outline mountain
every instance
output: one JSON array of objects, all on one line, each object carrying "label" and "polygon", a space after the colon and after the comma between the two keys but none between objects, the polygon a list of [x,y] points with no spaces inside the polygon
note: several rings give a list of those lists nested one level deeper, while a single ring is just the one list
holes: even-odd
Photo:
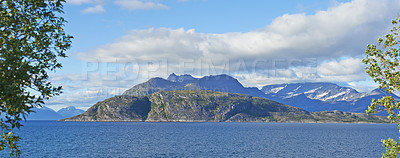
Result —
[{"label": "mountain", "polygon": [[[261,90],[254,87],[245,87],[236,79],[227,75],[214,75],[197,78],[187,74],[183,75],[177,75],[173,73],[167,79],[159,78],[153,78],[141,84],[136,85],[124,92],[123,95],[138,96],[146,96],[154,93],[160,91],[187,90],[209,90],[221,92],[238,93],[252,96],[265,98],[304,109],[311,112],[324,111],[330,111],[337,110],[347,112],[351,112],[364,113],[372,99],[378,99],[389,94],[381,90],[375,90],[369,93],[361,93],[349,87],[343,87],[333,83],[324,82],[306,83],[279,84],[263,86]],[[400,98],[394,95],[392,95],[398,99]]]},{"label": "mountain", "polygon": [[56,112],[59,114],[64,118],[66,118],[81,114],[85,112],[84,110],[78,109],[77,109],[73,106],[68,106],[70,107],[66,107],[59,110]]},{"label": "mountain", "polygon": [[[381,97],[389,95],[389,94],[383,91],[377,89],[369,93],[361,93],[351,88],[339,86],[335,84],[331,83],[321,82],[315,83],[301,83],[283,84],[269,85],[265,86],[260,90],[266,94],[266,98],[286,104],[298,107],[312,112],[317,111],[326,111],[337,110],[349,112],[360,112],[364,113],[370,103],[371,103],[372,99],[380,99]],[[399,97],[395,95],[392,96],[396,99],[399,99]]]},{"label": "mountain", "polygon": [[135,86],[129,89],[123,93],[123,95],[138,96],[145,96],[162,90],[166,91],[179,90],[209,90],[221,92],[237,93],[249,95],[259,97],[266,97],[266,95],[257,88],[252,87],[248,88],[243,86],[238,80],[230,76],[224,74],[222,75],[215,75],[207,76],[200,78],[195,78],[190,75],[183,75],[179,76],[173,73],[167,79],[159,78],[153,78],[144,83]]},{"label": "mountain", "polygon": [[58,120],[64,118],[65,118],[53,110],[45,106],[41,107],[43,108],[33,108],[32,110],[36,112],[31,112],[28,116],[27,120]]},{"label": "mountain", "polygon": [[125,95],[113,97],[97,103],[90,108],[85,113],[72,117],[60,121],[156,121],[189,122],[387,122],[387,118],[380,116],[368,116],[365,114],[358,114],[335,111],[331,112],[317,112],[311,113],[299,108],[286,105],[267,99],[240,94],[219,92],[204,90],[179,90],[175,91],[159,91],[147,96],[131,96]]}]

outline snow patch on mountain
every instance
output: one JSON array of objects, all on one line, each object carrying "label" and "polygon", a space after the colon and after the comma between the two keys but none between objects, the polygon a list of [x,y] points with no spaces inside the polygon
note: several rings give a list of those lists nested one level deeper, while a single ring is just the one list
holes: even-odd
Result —
[{"label": "snow patch on mountain", "polygon": [[269,92],[276,93],[277,93],[283,89],[287,87],[285,86],[281,87],[279,87],[271,89]]},{"label": "snow patch on mountain", "polygon": [[305,92],[304,91],[305,94],[314,93],[318,90],[322,88],[323,87],[319,87]]},{"label": "snow patch on mountain", "polygon": [[303,93],[292,93],[291,91],[291,94],[284,97],[284,98],[288,99],[286,98],[290,98],[301,95]]},{"label": "snow patch on mountain", "polygon": [[332,99],[335,99],[339,97],[348,93],[350,92],[348,91],[342,91],[342,92],[332,95],[328,97],[321,99],[324,101]]},{"label": "snow patch on mountain", "polygon": [[302,86],[298,86],[297,88],[292,91],[296,91],[300,89],[299,88]]},{"label": "snow patch on mountain", "polygon": [[[322,101],[321,97],[322,98],[327,95],[329,94],[329,92],[326,92],[319,94],[314,97],[308,97],[311,99],[317,99],[317,100],[321,99]],[[309,96],[310,96],[310,95],[309,94]]]}]

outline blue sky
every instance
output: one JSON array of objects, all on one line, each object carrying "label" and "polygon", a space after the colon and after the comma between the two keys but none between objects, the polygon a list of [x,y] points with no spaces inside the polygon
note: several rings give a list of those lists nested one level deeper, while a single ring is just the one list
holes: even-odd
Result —
[{"label": "blue sky", "polygon": [[64,16],[68,22],[65,27],[66,31],[74,37],[72,48],[68,52],[69,57],[61,60],[64,67],[51,74],[51,81],[56,85],[63,85],[64,93],[48,101],[45,105],[56,110],[68,106],[75,106],[79,108],[86,109],[95,103],[109,97],[120,94],[125,90],[152,77],[167,77],[170,73],[191,74],[197,77],[223,73],[238,78],[240,82],[246,86],[259,87],[270,84],[298,82],[333,82],[362,91],[368,91],[377,87],[364,72],[364,66],[361,62],[367,44],[375,43],[376,39],[388,31],[390,20],[399,15],[400,2],[393,0],[352,0],[297,0],[284,1],[278,0],[204,0],[68,0],[64,7]]}]

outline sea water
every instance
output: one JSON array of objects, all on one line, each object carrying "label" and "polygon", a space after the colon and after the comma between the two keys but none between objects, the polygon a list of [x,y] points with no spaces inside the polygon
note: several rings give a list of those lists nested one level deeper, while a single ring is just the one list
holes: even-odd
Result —
[{"label": "sea water", "polygon": [[[379,157],[385,151],[380,140],[390,137],[396,139],[400,136],[395,124],[364,124],[302,123],[205,123],[127,122],[68,122],[46,121],[27,121],[18,133],[23,138],[20,142],[22,157],[31,158],[38,158],[47,157],[52,158],[59,157],[63,158],[76,157],[92,158],[105,157],[117,158],[124,157]],[[0,157],[8,157],[10,152],[0,151]]]}]

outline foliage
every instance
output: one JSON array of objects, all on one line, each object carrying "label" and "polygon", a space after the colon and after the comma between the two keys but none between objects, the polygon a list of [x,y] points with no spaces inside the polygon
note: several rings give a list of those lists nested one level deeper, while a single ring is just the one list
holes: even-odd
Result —
[{"label": "foliage", "polygon": [[[400,21],[399,17],[392,21],[393,26],[389,34],[386,35],[382,38],[378,39],[377,45],[372,44],[367,46],[366,53],[366,59],[363,59],[363,63],[367,64],[366,71],[374,80],[375,82],[379,84],[379,88],[383,89],[390,94],[396,91],[400,91],[400,69],[399,62],[400,58],[399,45]],[[400,131],[400,121],[399,123],[400,115],[399,111],[400,109],[400,102],[396,100],[391,96],[387,96],[377,100],[373,100],[370,106],[368,107],[367,114],[372,113],[377,113],[385,110],[388,114],[388,119],[393,123],[397,122]],[[382,140],[383,145],[386,149],[386,153],[383,154],[383,157],[397,157],[400,151],[400,143],[390,138],[386,140]]]},{"label": "foliage", "polygon": [[22,126],[20,122],[23,119],[31,112],[33,107],[41,107],[45,101],[52,97],[61,93],[61,87],[54,87],[48,80],[49,77],[46,71],[54,71],[63,66],[57,61],[57,57],[66,57],[65,51],[71,47],[71,42],[72,36],[66,34],[63,29],[64,24],[66,21],[61,17],[64,0],[1,0],[0,3],[0,92],[0,113],[4,120],[0,118],[0,125],[2,129],[0,144],[0,150],[4,150],[8,146],[11,152],[11,156],[20,156],[20,151],[16,142],[21,138],[13,132],[13,129],[18,129]]}]

